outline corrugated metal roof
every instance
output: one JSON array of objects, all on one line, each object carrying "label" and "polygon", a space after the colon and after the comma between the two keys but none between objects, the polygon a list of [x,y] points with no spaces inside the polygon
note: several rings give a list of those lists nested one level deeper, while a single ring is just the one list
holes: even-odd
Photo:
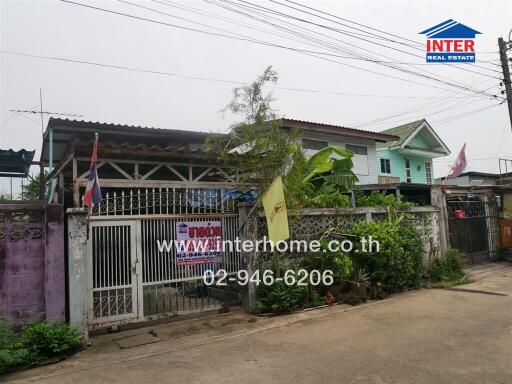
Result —
[{"label": "corrugated metal roof", "polygon": [[108,143],[108,148],[113,148],[178,153],[182,147],[181,152],[198,152],[197,147],[203,144],[205,140],[211,133],[196,131],[156,128],[121,124],[54,118],[50,118],[43,142],[42,159],[48,161],[49,129],[53,131],[54,162],[58,162],[66,155],[69,145],[76,141],[81,144],[88,143],[93,139],[95,133],[99,133],[100,148]]},{"label": "corrugated metal roof", "polygon": [[9,176],[16,177],[25,176],[28,172],[36,150],[30,151],[23,149],[16,151],[12,150],[14,149],[2,150],[0,148],[0,176]]},{"label": "corrugated metal roof", "polygon": [[351,128],[343,126],[302,120],[284,118],[279,120],[283,126],[293,128],[293,127],[305,129],[335,133],[371,139],[381,142],[393,141],[399,139],[398,137],[392,134],[383,133]]}]

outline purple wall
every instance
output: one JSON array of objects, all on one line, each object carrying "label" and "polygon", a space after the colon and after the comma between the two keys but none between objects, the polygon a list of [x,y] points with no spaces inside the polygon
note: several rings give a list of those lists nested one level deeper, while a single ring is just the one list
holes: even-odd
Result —
[{"label": "purple wall", "polygon": [[0,316],[7,317],[13,325],[17,326],[24,322],[35,321],[46,319],[64,319],[65,299],[64,250],[64,239],[63,214],[62,207],[57,205],[44,205],[36,203],[0,203]]}]

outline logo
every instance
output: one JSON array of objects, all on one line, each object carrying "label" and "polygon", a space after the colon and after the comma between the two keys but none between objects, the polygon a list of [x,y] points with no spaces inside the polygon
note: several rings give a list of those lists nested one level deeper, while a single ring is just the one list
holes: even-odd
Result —
[{"label": "logo", "polygon": [[178,225],[178,233],[185,233],[185,235],[188,231],[188,227],[187,224],[183,223],[182,223]]},{"label": "logo", "polygon": [[277,215],[284,211],[285,206],[285,202],[283,201],[279,201],[281,202],[276,203],[272,210],[270,214],[270,222],[272,223],[274,220],[276,215]]},{"label": "logo", "polygon": [[452,19],[450,19],[444,22],[425,30],[419,33],[426,35],[427,39],[426,44],[426,63],[439,62],[448,62],[471,63],[475,63],[475,35],[481,33]]}]

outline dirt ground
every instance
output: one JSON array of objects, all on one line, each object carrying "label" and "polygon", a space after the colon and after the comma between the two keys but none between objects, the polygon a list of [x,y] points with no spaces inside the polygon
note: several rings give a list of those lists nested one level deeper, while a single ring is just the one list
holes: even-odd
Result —
[{"label": "dirt ground", "polygon": [[237,312],[95,337],[90,348],[61,363],[16,373],[0,378],[0,382],[83,383],[307,383],[346,383],[385,384],[396,383],[505,384],[512,383],[512,267],[500,267],[486,273],[477,272],[478,281],[452,290],[425,290],[401,294],[389,299],[355,307],[341,305],[271,318],[256,317]]}]

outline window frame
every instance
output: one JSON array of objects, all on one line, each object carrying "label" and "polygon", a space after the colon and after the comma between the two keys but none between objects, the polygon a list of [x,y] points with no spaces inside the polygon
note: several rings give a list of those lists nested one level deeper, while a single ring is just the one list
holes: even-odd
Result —
[{"label": "window frame", "polygon": [[410,159],[404,158],[405,162],[406,178],[406,182],[408,183],[412,183],[411,163]]},{"label": "window frame", "polygon": [[326,141],[310,139],[302,138],[301,140],[303,149],[310,150],[320,150],[325,148],[329,146],[328,142]]},{"label": "window frame", "polygon": [[368,156],[368,149],[366,146],[351,144],[345,144],[345,148],[348,150],[349,150],[355,154],[356,155]]},{"label": "window frame", "polygon": [[391,164],[390,159],[382,158],[380,158],[381,173],[386,174],[391,174]]},{"label": "window frame", "polygon": [[427,184],[432,184],[433,179],[432,168],[432,163],[428,161],[425,161],[425,172],[426,180]]}]

